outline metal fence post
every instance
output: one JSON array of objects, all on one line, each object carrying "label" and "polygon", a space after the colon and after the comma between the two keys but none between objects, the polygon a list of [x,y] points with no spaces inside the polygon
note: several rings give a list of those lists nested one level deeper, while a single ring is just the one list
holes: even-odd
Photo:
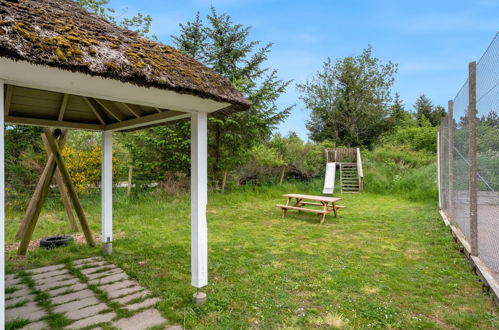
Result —
[{"label": "metal fence post", "polygon": [[470,165],[469,172],[469,188],[470,210],[470,234],[471,256],[478,256],[478,234],[477,211],[477,171],[476,167],[477,163],[476,153],[477,149],[476,142],[476,112],[477,114],[476,105],[476,62],[471,62],[469,65],[469,99],[468,112],[469,144],[468,157]]},{"label": "metal fence post", "polygon": [[448,122],[447,127],[448,146],[447,150],[448,154],[447,156],[448,166],[448,189],[448,206],[447,204],[448,213],[447,215],[450,223],[454,224],[454,188],[454,168],[453,145],[453,129],[454,125],[453,114],[453,101],[449,99],[448,104],[448,113],[447,118]]}]

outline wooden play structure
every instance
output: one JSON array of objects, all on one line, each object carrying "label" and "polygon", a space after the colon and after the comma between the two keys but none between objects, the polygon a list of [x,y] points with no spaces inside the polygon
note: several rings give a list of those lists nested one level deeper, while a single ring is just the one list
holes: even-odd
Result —
[{"label": "wooden play structure", "polygon": [[338,167],[340,178],[340,188],[342,193],[355,193],[362,192],[364,188],[364,179],[360,148],[330,148],[325,149],[326,169],[325,181],[323,194],[333,194],[336,170]]},{"label": "wooden play structure", "polygon": [[46,129],[44,134],[42,134],[42,138],[47,154],[47,162],[36,186],[25,215],[16,234],[16,238],[21,240],[18,251],[18,255],[25,255],[26,253],[40,214],[42,206],[49,192],[51,183],[54,177],[63,201],[64,206],[73,232],[79,230],[73,214],[73,208],[78,218],[87,242],[91,247],[95,244],[86,218],[69,173],[61,154],[61,150],[64,146],[68,135],[68,129]]}]

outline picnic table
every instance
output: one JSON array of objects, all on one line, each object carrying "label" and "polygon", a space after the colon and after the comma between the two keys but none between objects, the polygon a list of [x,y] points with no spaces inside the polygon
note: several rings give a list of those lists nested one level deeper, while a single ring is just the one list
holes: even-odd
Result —
[{"label": "picnic table", "polygon": [[[287,210],[292,209],[294,210],[310,212],[318,214],[321,218],[320,221],[321,225],[325,220],[326,215],[333,212],[336,218],[338,215],[338,209],[346,207],[335,204],[342,199],[341,198],[321,196],[310,195],[296,194],[286,194],[282,196],[287,197],[287,201],[285,205],[281,204],[277,204],[276,207],[281,208],[283,213],[283,217],[286,216]],[[316,209],[304,207],[305,205],[322,206],[322,209]],[[295,199],[294,204],[293,199]]]}]

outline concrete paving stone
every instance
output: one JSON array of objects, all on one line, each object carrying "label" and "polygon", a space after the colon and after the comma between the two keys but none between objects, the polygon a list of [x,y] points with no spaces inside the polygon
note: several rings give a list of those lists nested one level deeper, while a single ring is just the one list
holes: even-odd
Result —
[{"label": "concrete paving stone", "polygon": [[5,304],[6,308],[9,308],[19,303],[24,301],[28,301],[29,302],[34,301],[35,297],[34,295],[30,294],[28,295],[27,295],[11,299],[5,301]]},{"label": "concrete paving stone", "polygon": [[64,295],[72,292],[76,292],[87,288],[87,285],[86,285],[82,283],[77,283],[77,284],[66,286],[58,289],[47,291],[48,294],[53,297],[61,295]]},{"label": "concrete paving stone", "polygon": [[165,329],[168,330],[183,330],[182,326],[178,325],[174,325],[170,326],[167,328]]},{"label": "concrete paving stone", "polygon": [[76,279],[76,277],[71,274],[67,273],[69,274],[64,274],[56,276],[35,280],[35,284],[40,285],[48,284],[52,283],[59,282],[70,279]]},{"label": "concrete paving stone", "polygon": [[132,286],[137,286],[138,284],[137,282],[129,280],[125,280],[114,283],[105,285],[101,285],[99,288],[109,294],[111,292],[120,289]]},{"label": "concrete paving stone", "polygon": [[9,274],[5,275],[5,280],[8,281],[6,280],[11,280],[18,277],[17,275],[19,274],[15,273],[13,274]]},{"label": "concrete paving stone", "polygon": [[123,273],[123,272],[120,268],[116,268],[107,271],[94,273],[86,275],[89,280],[91,280],[99,278],[108,276],[119,273]]},{"label": "concrete paving stone", "polygon": [[142,309],[151,307],[161,300],[160,299],[155,297],[156,298],[151,298],[144,300],[144,301],[128,305],[125,306],[125,310],[126,309],[129,311],[136,311]]},{"label": "concrete paving stone", "polygon": [[99,266],[91,268],[86,268],[81,270],[81,273],[85,274],[83,275],[88,275],[92,273],[98,272],[102,272],[103,270],[112,269],[119,269],[116,265],[112,264],[108,264],[108,265]]},{"label": "concrete paving stone", "polygon": [[23,285],[23,286],[18,288],[21,288],[17,290],[12,293],[6,295],[6,298],[7,300],[16,298],[21,297],[27,296],[31,294],[31,288],[30,290],[27,286]]},{"label": "concrete paving stone", "polygon": [[120,304],[125,304],[135,299],[144,298],[151,294],[150,293],[150,292],[146,290],[142,290],[144,291],[141,291],[128,295],[112,300],[114,302],[116,302]]},{"label": "concrete paving stone", "polygon": [[104,310],[109,309],[109,308],[106,304],[102,303],[99,304],[90,306],[80,309],[69,312],[65,314],[66,317],[71,320],[78,320],[92,316],[97,314]]},{"label": "concrete paving stone", "polygon": [[124,280],[128,279],[128,276],[124,273],[118,273],[113,275],[101,278],[88,281],[88,284],[97,285],[106,284],[122,280]]},{"label": "concrete paving stone", "polygon": [[140,286],[133,286],[135,287],[130,287],[117,290],[109,292],[108,295],[109,298],[112,299],[127,295],[128,295],[135,292],[143,290],[144,289]]},{"label": "concrete paving stone", "polygon": [[59,313],[64,313],[72,311],[83,308],[89,306],[97,304],[100,302],[96,297],[88,297],[83,299],[74,301],[59,305],[54,307],[54,312]]},{"label": "concrete paving stone", "polygon": [[77,260],[73,261],[73,265],[77,265],[89,263],[99,261],[103,261],[104,259],[102,257],[98,256],[94,257],[93,257],[82,259]]},{"label": "concrete paving stone", "polygon": [[121,319],[116,321],[112,323],[112,327],[113,326],[120,329],[133,330],[139,330],[146,329],[153,326],[160,325],[168,321],[161,316],[159,312],[155,309],[150,309],[138,313],[129,318]]},{"label": "concrete paving stone", "polygon": [[39,320],[47,314],[42,310],[34,301],[23,306],[15,308],[7,309],[5,311],[5,315],[6,321],[10,321],[16,319],[26,319],[31,321],[35,321]]},{"label": "concrete paving stone", "polygon": [[69,270],[63,268],[57,270],[43,273],[32,275],[31,274],[31,278],[35,281],[40,280],[45,278],[57,276],[69,273]]},{"label": "concrete paving stone", "polygon": [[49,326],[47,322],[45,321],[37,321],[39,322],[34,322],[27,325],[21,328],[20,330],[36,330],[49,329]]},{"label": "concrete paving stone", "polygon": [[58,265],[53,265],[29,270],[25,271],[31,274],[38,274],[53,271],[61,269],[65,267],[65,265],[63,264],[56,264]]},{"label": "concrete paving stone", "polygon": [[75,268],[82,269],[86,269],[95,268],[100,266],[104,266],[111,265],[106,261],[98,261],[96,262],[82,264],[76,265],[75,264]]},{"label": "concrete paving stone", "polygon": [[79,320],[73,323],[66,328],[71,329],[76,329],[81,328],[100,323],[108,322],[117,316],[114,312],[109,312],[111,313],[99,314],[90,317]]},{"label": "concrete paving stone", "polygon": [[65,303],[70,302],[75,300],[79,300],[90,297],[95,297],[94,292],[88,289],[87,289],[79,291],[63,295],[60,295],[51,299],[54,304],[56,305]]},{"label": "concrete paving stone", "polygon": [[6,288],[13,287],[22,283],[22,279],[20,278],[13,278],[11,279],[6,279],[5,282],[5,286]]},{"label": "concrete paving stone", "polygon": [[76,284],[79,283],[79,279],[75,277],[73,278],[61,281],[39,285],[35,285],[36,288],[40,290],[45,291],[58,288]]}]

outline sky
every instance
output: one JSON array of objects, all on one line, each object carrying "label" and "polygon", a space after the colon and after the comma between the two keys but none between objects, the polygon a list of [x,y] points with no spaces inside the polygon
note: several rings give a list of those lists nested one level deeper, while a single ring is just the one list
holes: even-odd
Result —
[{"label": "sky", "polygon": [[433,1],[343,0],[317,1],[305,0],[270,1],[254,0],[195,0],[173,1],[150,0],[146,1],[126,0],[111,0],[109,5],[125,15],[132,15],[138,12],[151,15],[153,19],[151,31],[162,42],[173,46],[170,35],[178,35],[180,24],[194,19],[197,11],[204,17],[213,5],[219,13],[226,13],[232,17],[233,21],[251,27],[250,39],[259,41],[263,44],[274,43],[266,66],[278,70],[280,79],[293,81],[285,94],[280,97],[278,104],[281,108],[296,104],[287,120],[277,128],[283,135],[293,130],[304,140],[309,139],[305,124],[310,114],[300,100],[296,85],[309,79],[319,70],[327,57],[334,59],[360,54],[367,45],[373,45],[373,55],[383,62],[391,61],[399,65],[392,91],[399,93],[407,109],[412,110],[416,99],[422,92],[431,98],[434,104],[446,106],[449,99],[453,99],[466,79],[468,63],[479,59],[499,29],[499,0]]}]

